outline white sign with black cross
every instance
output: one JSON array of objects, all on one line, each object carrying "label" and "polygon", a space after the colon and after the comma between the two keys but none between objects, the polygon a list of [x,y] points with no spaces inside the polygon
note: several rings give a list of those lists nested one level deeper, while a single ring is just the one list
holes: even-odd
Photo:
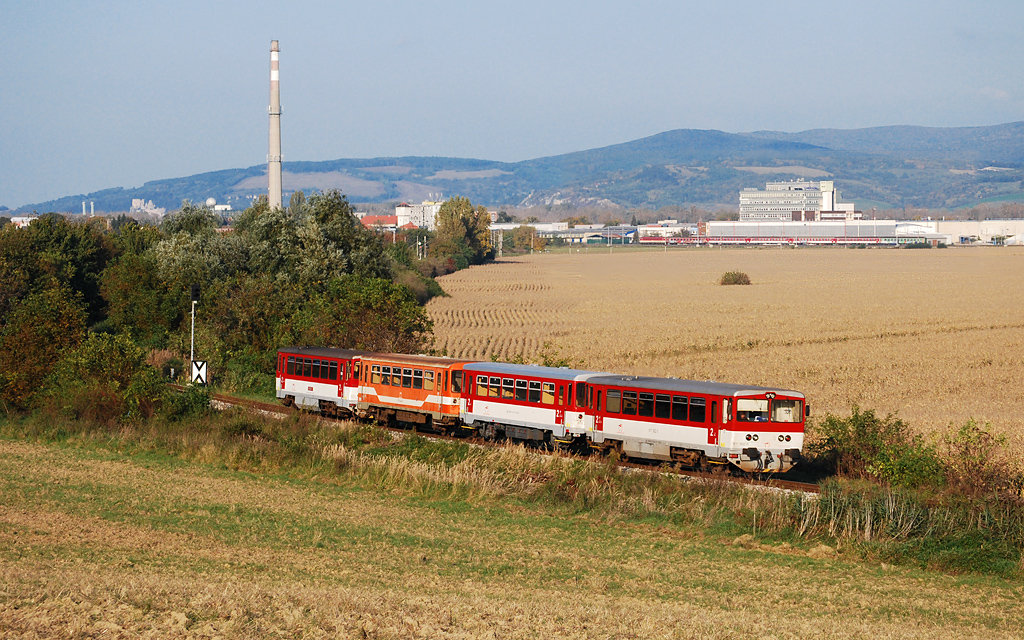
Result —
[{"label": "white sign with black cross", "polygon": [[191,381],[193,384],[206,385],[208,380],[208,374],[207,361],[192,361],[192,370]]}]

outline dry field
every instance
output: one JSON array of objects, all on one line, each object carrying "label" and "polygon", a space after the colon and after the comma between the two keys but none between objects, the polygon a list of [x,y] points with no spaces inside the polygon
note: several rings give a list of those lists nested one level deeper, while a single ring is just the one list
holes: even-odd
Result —
[{"label": "dry field", "polygon": [[866,565],[820,548],[808,552],[785,545],[736,544],[702,531],[661,527],[641,522],[598,522],[592,517],[503,501],[430,501],[402,491],[386,492],[338,478],[338,484],[254,475],[161,458],[0,440],[0,638],[537,638],[846,638],[1017,637],[1024,626],[1021,583],[986,577],[955,577],[896,567]]},{"label": "dry field", "polygon": [[[898,415],[924,433],[935,433],[973,417],[1008,435],[1018,452],[1024,442],[1024,248],[954,248],[943,250],[751,249],[604,250],[593,248],[585,251],[518,257],[448,275],[439,281],[451,297],[432,300],[427,308],[435,322],[436,348],[456,357],[540,360],[544,348],[585,368],[643,375],[670,376],[786,387],[806,392],[815,412],[847,414],[852,405]],[[719,277],[731,269],[748,273],[754,285],[720,287]]]}]

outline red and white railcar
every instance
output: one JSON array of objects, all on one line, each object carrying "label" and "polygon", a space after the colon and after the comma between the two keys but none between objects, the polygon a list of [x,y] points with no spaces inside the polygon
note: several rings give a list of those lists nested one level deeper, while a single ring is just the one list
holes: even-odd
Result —
[{"label": "red and white railcar", "polygon": [[489,438],[507,437],[518,440],[532,440],[567,444],[592,428],[592,418],[585,409],[585,381],[595,376],[608,375],[600,372],[494,362],[477,362],[462,366],[466,379],[462,419],[465,424]]},{"label": "red and white railcar", "polygon": [[359,384],[359,360],[366,352],[353,350],[317,347],[283,347],[278,349],[276,397],[284,403],[334,416],[344,416],[352,414],[358,398]]},{"label": "red and white railcar", "polygon": [[587,379],[587,407],[593,418],[593,430],[587,434],[594,446],[617,450],[622,454],[639,458],[674,461],[690,466],[709,464],[732,464],[747,472],[785,472],[799,460],[804,437],[804,419],[807,413],[804,395],[796,391],[743,385],[662,378],[610,375]]}]

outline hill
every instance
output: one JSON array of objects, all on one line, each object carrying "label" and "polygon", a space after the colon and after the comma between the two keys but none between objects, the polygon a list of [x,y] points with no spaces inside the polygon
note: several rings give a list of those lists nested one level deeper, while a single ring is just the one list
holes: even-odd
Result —
[{"label": "hill", "polygon": [[[766,180],[808,177],[835,179],[845,198],[883,207],[949,208],[972,205],[986,199],[1024,199],[1024,121],[988,127],[936,128],[901,126],[851,130],[822,129],[793,133],[766,131],[736,134],[713,130],[680,129],[606,147],[513,163],[474,159],[431,157],[376,158],[284,163],[284,191],[338,188],[356,202],[417,201],[442,195],[462,195],[489,205],[612,205],[654,208],[669,205],[734,205],[741,188],[761,186]],[[176,209],[185,198],[201,202],[210,196],[243,209],[254,196],[265,192],[265,164],[150,182],[134,189],[117,188],[21,207],[22,211],[76,211],[82,200],[92,200],[99,211],[125,211],[134,198],[153,201],[157,206]]]}]

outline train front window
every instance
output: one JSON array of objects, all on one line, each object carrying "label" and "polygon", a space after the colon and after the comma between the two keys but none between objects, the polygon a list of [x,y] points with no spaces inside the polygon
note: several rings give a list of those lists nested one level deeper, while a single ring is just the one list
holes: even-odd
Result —
[{"label": "train front window", "polygon": [[739,422],[766,422],[768,419],[768,399],[738,398],[736,401],[736,420]]},{"label": "train front window", "polygon": [[793,399],[774,399],[771,403],[771,422],[794,423],[801,422],[803,416],[802,401]]}]

